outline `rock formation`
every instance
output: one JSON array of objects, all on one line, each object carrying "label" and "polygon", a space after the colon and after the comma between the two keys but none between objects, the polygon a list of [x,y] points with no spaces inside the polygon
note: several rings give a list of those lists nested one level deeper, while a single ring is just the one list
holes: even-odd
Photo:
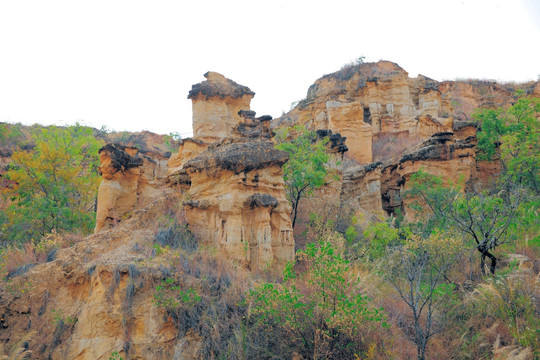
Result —
[{"label": "rock formation", "polygon": [[208,79],[207,80],[192,86],[192,90],[189,93],[188,98],[192,100],[193,118],[193,133],[195,138],[207,141],[212,141],[224,138],[231,135],[232,128],[240,121],[238,114],[239,110],[249,110],[251,100],[255,94],[249,88],[239,85],[220,74],[215,72],[207,72],[204,76]]},{"label": "rock formation", "polygon": [[488,185],[490,181],[496,177],[500,170],[497,162],[476,161],[476,137],[472,136],[462,140],[449,131],[432,135],[429,139],[396,158],[385,162],[376,162],[366,166],[351,166],[344,171],[341,196],[342,202],[347,201],[357,210],[369,218],[383,213],[382,209],[388,214],[393,214],[398,210],[404,212],[408,220],[412,220],[414,215],[409,205],[412,200],[403,198],[403,192],[407,190],[410,177],[421,169],[430,174],[441,177],[446,181],[469,188],[477,187],[482,188]]},{"label": "rock formation", "polygon": [[[199,240],[216,246],[230,256],[248,265],[252,269],[259,269],[277,261],[288,261],[294,259],[294,243],[290,218],[290,206],[285,197],[282,166],[288,159],[288,153],[274,149],[273,134],[269,126],[270,116],[255,117],[255,112],[249,110],[249,103],[254,93],[246,87],[239,85],[217,73],[210,72],[204,75],[208,80],[194,86],[187,97],[193,100],[193,123],[194,137],[181,142],[178,153],[173,154],[169,160],[167,178],[168,182],[186,194],[185,208],[186,220]],[[343,138],[334,136],[333,141],[336,152],[343,151]]]},{"label": "rock formation", "polygon": [[287,153],[276,149],[270,140],[271,134],[268,124],[270,117],[254,118],[255,112],[240,112],[244,119],[234,127],[232,131],[234,136],[212,145],[200,155],[182,165],[190,179],[189,200],[185,202],[186,219],[191,229],[199,239],[216,245],[230,256],[247,264],[253,269],[263,268],[276,261],[291,261],[294,257],[294,243],[290,215],[290,206],[285,197],[282,166],[288,159]]},{"label": "rock formation", "polygon": [[369,218],[374,217],[380,217],[384,215],[382,202],[381,179],[381,171],[382,163],[376,162],[366,166],[354,166],[345,170],[343,177],[343,185],[341,194],[342,202],[347,201],[349,205],[353,207],[356,211],[361,213]]},{"label": "rock formation", "polygon": [[171,202],[165,197],[161,197],[144,208],[133,211],[133,216],[108,231],[102,231],[83,240],[68,248],[57,250],[46,263],[21,269],[10,280],[12,288],[0,287],[0,342],[18,342],[24,334],[33,334],[28,343],[33,351],[31,359],[67,359],[82,360],[109,359],[113,351],[121,352],[123,358],[140,359],[171,359],[180,357],[190,346],[185,344],[187,336],[179,339],[176,325],[167,315],[164,309],[156,307],[152,301],[155,284],[171,274],[163,266],[148,259],[147,249],[152,246],[155,232],[152,228],[160,214],[166,214]]},{"label": "rock formation", "polygon": [[383,203],[383,207],[388,213],[392,213],[397,209],[405,210],[406,218],[410,220],[415,216],[408,205],[412,200],[402,198],[403,191],[407,190],[410,177],[421,169],[430,174],[441,177],[445,180],[456,185],[460,183],[469,186],[474,186],[478,181],[475,145],[476,147],[476,137],[470,137],[464,140],[456,139],[453,133],[449,132],[436,133],[429,139],[406,153],[395,164],[389,164],[382,169],[381,176],[381,192]]},{"label": "rock formation", "polygon": [[143,207],[163,194],[151,184],[156,174],[156,167],[157,163],[148,157],[141,157],[137,148],[116,144],[109,144],[99,149],[100,163],[99,171],[103,178],[98,191],[95,233],[115,225],[128,218],[133,211]]},{"label": "rock formation", "polygon": [[325,76],[315,82],[308,91],[307,97],[298,104],[293,110],[276,121],[276,126],[303,123],[314,129],[323,129],[328,128],[347,137],[348,156],[362,164],[369,164],[373,161],[372,147],[373,137],[377,138],[380,134],[405,134],[409,136],[428,138],[431,134],[452,129],[449,103],[437,88],[437,82],[423,76],[413,79],[409,78],[407,72],[394,63],[386,61],[363,64],[346,67],[339,71]]},{"label": "rock formation", "polygon": [[[455,132],[458,137],[462,136],[455,128],[456,121],[469,122],[472,110],[481,107],[509,106],[515,99],[513,95],[515,90],[520,89],[528,93],[540,92],[540,84],[532,82],[524,84],[498,84],[492,81],[446,81],[441,83],[422,75],[411,79],[407,72],[396,64],[388,61],[379,62],[346,66],[337,72],[326,75],[319,79],[309,88],[306,98],[288,113],[273,122],[274,127],[304,124],[313,129],[329,129],[346,137],[349,150],[345,155],[361,164],[368,164],[375,160],[386,160],[402,151],[427,139],[434,134],[447,131]],[[473,135],[469,127],[470,132],[462,138]],[[387,145],[394,147],[388,150]],[[460,123],[459,128],[465,128]]]}]

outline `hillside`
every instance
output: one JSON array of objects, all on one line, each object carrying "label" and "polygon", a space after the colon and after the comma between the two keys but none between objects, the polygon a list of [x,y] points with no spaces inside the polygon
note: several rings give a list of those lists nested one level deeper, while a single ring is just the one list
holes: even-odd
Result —
[{"label": "hillside", "polygon": [[[414,78],[395,63],[384,61],[348,66],[317,80],[308,90],[306,98],[281,117],[259,116],[249,108],[254,91],[212,71],[187,94],[193,105],[193,138],[175,140],[170,136],[147,133],[115,133],[88,129],[100,146],[79,176],[101,176],[83,211],[92,218],[93,235],[74,227],[54,228],[39,239],[15,240],[16,225],[30,235],[32,227],[11,212],[24,207],[23,181],[24,155],[47,149],[36,134],[42,128],[0,123],[0,178],[3,245],[0,254],[0,355],[24,354],[31,359],[412,359],[533,359],[539,355],[540,263],[538,208],[538,125],[540,118],[540,83],[506,84],[475,80],[438,82],[422,75]],[[311,179],[297,199],[291,198],[292,177],[323,171],[319,183]],[[69,196],[69,205],[83,202],[79,193]],[[307,166],[290,174],[291,166]],[[61,174],[59,164],[50,177]],[[35,206],[27,214],[40,212]]]}]

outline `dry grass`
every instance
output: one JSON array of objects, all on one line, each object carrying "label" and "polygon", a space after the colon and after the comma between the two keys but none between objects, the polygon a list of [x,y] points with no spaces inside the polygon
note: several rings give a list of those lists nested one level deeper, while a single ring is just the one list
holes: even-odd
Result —
[{"label": "dry grass", "polygon": [[9,277],[14,276],[20,273],[24,273],[29,267],[29,265],[34,265],[54,260],[56,256],[56,250],[66,248],[72,246],[83,239],[82,235],[74,233],[59,234],[53,231],[52,233],[48,234],[38,241],[30,241],[18,246],[10,245],[0,249],[0,277]]}]

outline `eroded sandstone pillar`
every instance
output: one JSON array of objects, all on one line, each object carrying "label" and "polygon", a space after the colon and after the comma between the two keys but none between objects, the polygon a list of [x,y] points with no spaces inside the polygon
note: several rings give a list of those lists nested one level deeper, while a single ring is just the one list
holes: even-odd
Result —
[{"label": "eroded sandstone pillar", "polygon": [[193,119],[193,129],[194,137],[209,142],[225,138],[231,135],[232,128],[240,122],[240,118],[238,114],[239,110],[249,110],[251,100],[255,94],[247,87],[240,85],[218,73],[214,72],[208,72],[204,75],[207,80],[192,86],[192,90],[189,92],[188,99],[192,99]]}]

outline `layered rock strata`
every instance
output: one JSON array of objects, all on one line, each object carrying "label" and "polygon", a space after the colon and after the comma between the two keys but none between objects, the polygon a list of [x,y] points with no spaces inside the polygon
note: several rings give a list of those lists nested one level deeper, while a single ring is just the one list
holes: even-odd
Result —
[{"label": "layered rock strata", "polygon": [[[471,112],[477,108],[492,108],[511,105],[515,99],[514,92],[519,89],[531,94],[540,94],[540,86],[538,82],[532,82],[521,84],[498,84],[493,81],[451,81],[439,82],[422,75],[410,79],[407,72],[396,64],[388,61],[380,61],[376,63],[369,63],[345,66],[339,71],[326,75],[319,79],[309,88],[306,98],[301,101],[290,112],[275,120],[273,126],[277,127],[303,124],[312,129],[329,129],[346,137],[349,150],[345,155],[361,164],[368,164],[375,160],[385,160],[437,133],[450,131],[463,138],[473,135],[461,136],[454,126],[455,121],[470,122]],[[396,150],[387,149],[386,144],[392,145]]]},{"label": "layered rock strata", "polygon": [[[287,153],[274,148],[273,133],[270,127],[271,116],[255,117],[256,113],[249,109],[251,99],[255,94],[248,88],[238,84],[217,73],[209,72],[204,75],[207,80],[193,86],[188,96],[193,105],[193,138],[182,140],[178,152],[172,155],[168,163],[167,180],[169,184],[185,194],[185,216],[190,228],[199,240],[216,246],[229,256],[246,264],[252,269],[260,269],[274,262],[291,261],[294,257],[294,242],[290,217],[291,208],[285,197],[282,166],[288,159]],[[335,152],[344,152],[344,140],[338,135],[330,139]]]},{"label": "layered rock strata", "polygon": [[373,161],[372,142],[381,134],[394,134],[405,133],[409,136],[426,138],[435,133],[452,129],[451,109],[449,103],[438,89],[436,81],[423,76],[414,79],[408,78],[408,73],[396,64],[388,61],[380,61],[376,63],[368,63],[346,67],[339,71],[325,76],[315,82],[309,89],[306,99],[302,100],[293,110],[276,121],[275,126],[303,123],[314,129],[330,129],[347,137],[348,156],[361,164],[369,164]]},{"label": "layered rock strata", "polygon": [[342,202],[347,201],[355,210],[355,212],[363,214],[365,217],[370,218],[373,216],[380,217],[384,215],[382,200],[381,181],[382,162],[376,162],[366,166],[354,166],[345,170],[343,174],[343,185],[341,195]]},{"label": "layered rock strata", "polygon": [[385,166],[381,173],[381,191],[383,208],[389,213],[394,213],[397,208],[405,211],[406,219],[410,220],[414,219],[414,212],[409,205],[413,199],[403,197],[403,192],[408,189],[408,182],[413,174],[421,170],[427,173],[440,177],[448,183],[459,185],[464,189],[468,186],[474,186],[480,181],[477,169],[476,154],[476,137],[469,137],[465,139],[457,139],[450,131],[436,134],[415,148],[403,155],[397,162]]},{"label": "layered rock strata", "polygon": [[240,120],[238,113],[241,110],[249,110],[251,100],[255,94],[247,87],[240,85],[218,73],[214,72],[208,72],[204,75],[207,80],[192,86],[192,90],[188,93],[188,99],[192,99],[193,123],[193,133],[195,138],[211,142],[230,136],[232,129]]},{"label": "layered rock strata", "polygon": [[156,174],[157,163],[147,156],[142,157],[137,148],[116,144],[107,144],[99,150],[100,162],[99,171],[103,179],[98,191],[95,233],[107,228],[117,225],[122,221],[128,218],[133,211],[148,204],[163,194],[152,183]]},{"label": "layered rock strata", "polygon": [[464,190],[473,189],[479,190],[488,186],[500,173],[500,162],[477,161],[476,156],[476,149],[477,141],[475,136],[470,136],[464,139],[451,132],[443,132],[435,134],[425,141],[400,156],[385,162],[376,162],[366,166],[351,166],[343,172],[343,183],[341,195],[342,202],[348,201],[357,211],[369,217],[377,217],[380,213],[394,214],[398,210],[406,214],[406,220],[413,220],[415,216],[413,209],[409,206],[414,199],[407,198],[403,196],[409,187],[409,181],[412,175],[420,170],[433,175],[441,177],[447,183],[458,185]]},{"label": "layered rock strata", "polygon": [[189,200],[185,202],[186,219],[191,229],[199,239],[216,245],[229,256],[247,264],[252,269],[260,269],[275,262],[291,261],[294,257],[294,244],[290,214],[291,208],[285,197],[282,166],[288,159],[288,153],[275,149],[271,139],[272,135],[268,123],[271,117],[265,116],[256,119],[253,111],[240,112],[242,119],[231,131],[233,136],[211,145],[198,156],[181,165],[190,180]]}]

